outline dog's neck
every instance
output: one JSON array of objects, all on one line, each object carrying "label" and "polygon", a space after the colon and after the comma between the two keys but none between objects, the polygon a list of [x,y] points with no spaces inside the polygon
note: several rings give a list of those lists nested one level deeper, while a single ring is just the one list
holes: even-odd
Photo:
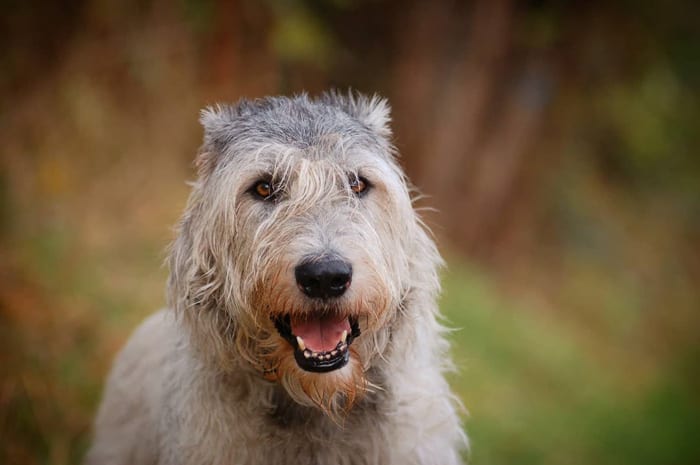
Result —
[{"label": "dog's neck", "polygon": [[309,427],[311,422],[315,425],[332,425],[342,428],[348,422],[358,422],[365,418],[371,418],[376,422],[382,413],[379,406],[385,407],[390,405],[391,395],[388,388],[379,380],[379,376],[372,376],[373,373],[368,373],[372,380],[372,384],[375,388],[364,393],[356,400],[348,411],[337,418],[331,418],[319,408],[300,405],[290,397],[282,386],[275,384],[272,389],[272,407],[267,413],[268,422],[280,428],[294,428],[302,426]]},{"label": "dog's neck", "polygon": [[[234,395],[243,401],[248,401],[251,396],[264,397],[263,408],[259,409],[261,420],[270,425],[273,429],[288,430],[303,429],[342,430],[350,425],[358,427],[366,421],[373,423],[391,407],[392,394],[379,368],[369,369],[366,375],[371,384],[372,388],[361,395],[353,404],[348,412],[337,418],[332,418],[320,408],[302,405],[296,402],[279,383],[267,380],[254,370],[250,369],[237,370],[223,377],[224,382],[229,385],[229,389],[236,391]],[[245,378],[247,382],[241,382],[241,377]]]}]

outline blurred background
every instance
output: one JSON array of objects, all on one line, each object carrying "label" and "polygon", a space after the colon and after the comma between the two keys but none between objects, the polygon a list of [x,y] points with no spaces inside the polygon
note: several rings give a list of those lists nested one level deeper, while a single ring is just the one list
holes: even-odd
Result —
[{"label": "blurred background", "polygon": [[164,304],[165,249],[187,197],[193,157],[202,138],[197,112],[205,105],[267,95],[351,88],[388,97],[393,107],[395,141],[408,174],[425,195],[425,214],[447,260],[442,302],[459,371],[450,380],[468,408],[464,424],[471,438],[473,464],[699,464],[700,454],[700,2],[441,0],[118,1],[100,0],[50,2],[2,1],[0,28],[0,464],[65,464],[78,462],[89,440],[90,425],[112,357],[142,318]]}]

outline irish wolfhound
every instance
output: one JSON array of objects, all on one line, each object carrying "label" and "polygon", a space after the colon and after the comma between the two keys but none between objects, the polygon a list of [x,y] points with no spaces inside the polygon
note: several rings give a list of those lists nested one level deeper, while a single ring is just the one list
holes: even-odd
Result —
[{"label": "irish wolfhound", "polygon": [[169,309],[153,315],[136,331],[115,362],[96,421],[95,437],[86,462],[93,464],[427,464],[446,465],[460,463],[460,452],[466,444],[455,409],[456,402],[442,374],[450,366],[437,307],[439,254],[414,211],[405,178],[394,157],[390,138],[388,106],[383,99],[331,93],[319,97],[270,98],[205,109],[200,117],[206,134],[197,160],[198,176],[170,253]]}]

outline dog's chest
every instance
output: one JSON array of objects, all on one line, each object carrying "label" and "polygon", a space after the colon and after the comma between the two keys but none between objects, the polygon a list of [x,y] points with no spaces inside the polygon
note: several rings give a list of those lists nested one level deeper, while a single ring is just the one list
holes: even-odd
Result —
[{"label": "dog's chest", "polygon": [[256,455],[264,459],[259,463],[292,464],[297,465],[301,463],[318,464],[355,464],[390,463],[390,452],[387,448],[390,441],[387,435],[390,430],[385,413],[379,411],[374,402],[367,400],[356,405],[346,417],[334,420],[314,408],[307,408],[288,403],[281,403],[267,414],[261,424],[261,440]]}]

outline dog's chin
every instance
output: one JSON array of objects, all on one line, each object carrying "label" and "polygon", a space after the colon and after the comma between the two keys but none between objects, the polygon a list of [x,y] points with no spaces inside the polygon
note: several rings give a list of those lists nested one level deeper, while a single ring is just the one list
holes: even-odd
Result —
[{"label": "dog's chin", "polygon": [[290,314],[272,315],[271,318],[278,333],[292,348],[295,362],[301,370],[313,373],[327,373],[344,368],[349,362],[352,355],[351,346],[354,340],[360,336],[360,327],[356,317],[341,314],[318,312],[311,312],[302,316],[291,316]]},{"label": "dog's chin", "polygon": [[277,369],[277,380],[284,388],[292,400],[301,405],[318,408],[328,415],[333,418],[340,418],[349,411],[357,399],[365,393],[367,385],[358,355],[353,349],[349,349],[347,358],[343,365],[327,371],[311,371],[301,367],[295,357],[290,354],[280,360]]}]

